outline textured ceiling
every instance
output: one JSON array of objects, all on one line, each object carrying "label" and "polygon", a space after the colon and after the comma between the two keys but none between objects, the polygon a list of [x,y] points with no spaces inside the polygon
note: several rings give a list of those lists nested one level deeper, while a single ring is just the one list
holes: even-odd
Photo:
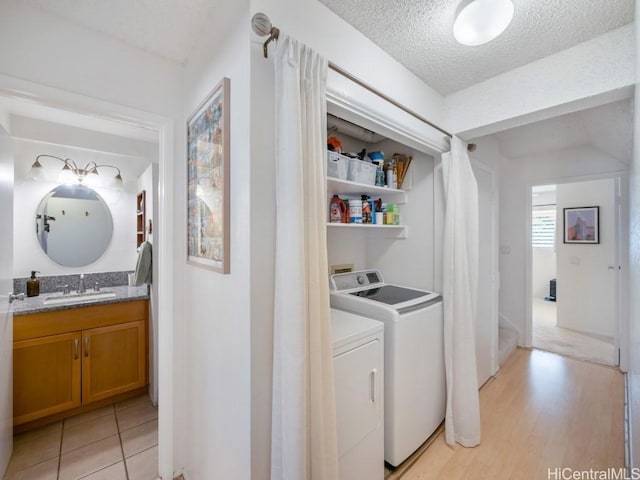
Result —
[{"label": "textured ceiling", "polygon": [[[515,8],[514,20],[505,33],[495,40],[479,47],[468,47],[458,44],[453,37],[452,28],[455,12],[460,0],[319,0],[359,30],[440,93],[446,95],[585,41],[633,21],[633,0],[512,0]],[[23,2],[117,39],[123,42],[179,63],[184,64],[198,36],[215,11],[217,1],[211,0],[20,0]]]},{"label": "textured ceiling", "polygon": [[[319,0],[358,29],[442,94],[448,94],[575,45],[633,21],[634,0],[512,0],[515,8],[514,20],[505,33],[492,42],[478,47],[465,47],[456,42],[451,32],[456,9],[461,0]],[[126,43],[179,63],[185,62],[199,34],[214,13],[217,0],[19,0],[37,8],[110,36]],[[632,122],[628,101],[610,105],[511,130],[499,135],[509,156],[518,157],[539,151],[589,143],[610,153],[617,158],[627,157],[630,138],[628,130]],[[94,125],[97,130],[153,141],[157,132],[114,131],[104,125]],[[527,134],[528,128],[535,130],[540,141],[530,142],[515,140],[511,152],[508,139]],[[33,112],[13,111],[26,116],[41,118]],[[60,123],[76,124],[68,119]],[[605,127],[619,124],[619,129]]]},{"label": "textured ceiling", "polygon": [[634,0],[514,0],[514,19],[506,31],[498,38],[482,46],[469,47],[458,44],[453,37],[452,28],[459,0],[319,0],[444,96],[513,69],[596,37],[633,21]]},{"label": "textured ceiling", "polygon": [[198,35],[215,12],[216,1],[210,0],[53,0],[21,0],[22,2],[39,8],[45,11],[115,38],[125,43],[181,64],[185,63]]},{"label": "textured ceiling", "polygon": [[502,153],[510,159],[516,159],[572,147],[591,146],[605,153],[618,160],[628,163],[632,157],[633,139],[633,100],[624,100],[602,106],[511,129],[495,134],[499,142]]}]

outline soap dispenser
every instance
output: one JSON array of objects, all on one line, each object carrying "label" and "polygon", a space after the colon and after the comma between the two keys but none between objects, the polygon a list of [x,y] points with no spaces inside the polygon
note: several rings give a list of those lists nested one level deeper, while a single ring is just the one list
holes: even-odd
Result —
[{"label": "soap dispenser", "polygon": [[41,273],[37,271],[31,271],[31,277],[27,280],[26,285],[27,297],[31,297],[38,296],[40,292],[40,281],[36,277],[36,273]]}]

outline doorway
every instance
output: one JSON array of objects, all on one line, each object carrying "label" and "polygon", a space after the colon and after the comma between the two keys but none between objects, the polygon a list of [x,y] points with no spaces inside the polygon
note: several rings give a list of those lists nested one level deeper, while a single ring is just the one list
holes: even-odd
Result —
[{"label": "doorway", "polygon": [[158,379],[158,383],[168,386],[159,392],[159,403],[163,405],[160,410],[158,424],[157,470],[162,478],[172,478],[173,470],[173,444],[172,435],[173,396],[171,366],[173,362],[173,344],[172,327],[173,291],[171,284],[173,273],[172,261],[162,260],[173,258],[167,253],[173,250],[172,220],[173,216],[173,186],[171,181],[173,165],[173,119],[143,112],[98,100],[7,77],[0,76],[0,94],[12,106],[23,104],[29,109],[56,109],[70,114],[95,119],[98,123],[103,121],[141,128],[156,132],[159,146],[158,219],[154,226],[154,234],[157,244],[158,273],[156,282],[158,303],[157,312],[157,344],[162,353],[158,355],[157,374],[149,372]]},{"label": "doorway", "polygon": [[619,228],[617,211],[618,197],[616,178],[532,186],[531,191],[531,275],[532,347],[609,366],[619,365],[617,341],[617,306],[618,246]]},{"label": "doorway", "polygon": [[479,235],[482,240],[479,245],[479,266],[478,296],[476,334],[476,356],[478,381],[480,387],[498,372],[499,367],[498,362],[498,289],[496,284],[498,268],[498,252],[497,181],[495,172],[491,167],[476,160],[472,160],[472,167],[478,186],[479,218]]}]

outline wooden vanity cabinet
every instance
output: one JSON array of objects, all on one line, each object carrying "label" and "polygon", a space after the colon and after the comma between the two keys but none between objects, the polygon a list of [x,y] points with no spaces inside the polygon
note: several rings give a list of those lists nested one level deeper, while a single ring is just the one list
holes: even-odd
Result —
[{"label": "wooden vanity cabinet", "polygon": [[81,335],[75,332],[14,342],[13,390],[14,394],[14,423],[19,424],[64,411],[81,405],[80,377],[81,365],[79,348]]},{"label": "wooden vanity cabinet", "polygon": [[140,321],[126,323],[97,328],[82,332],[82,398],[84,404],[113,396],[127,391],[145,386],[146,382],[146,358],[145,323]]},{"label": "wooden vanity cabinet", "polygon": [[148,342],[148,300],[135,301],[92,306],[14,317],[14,425],[22,424],[104,400],[145,387],[148,382]]}]

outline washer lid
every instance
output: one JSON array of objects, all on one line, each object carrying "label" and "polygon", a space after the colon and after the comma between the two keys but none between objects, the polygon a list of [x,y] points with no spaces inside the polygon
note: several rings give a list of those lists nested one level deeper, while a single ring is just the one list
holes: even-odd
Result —
[{"label": "washer lid", "polygon": [[349,294],[356,296],[383,303],[390,305],[395,305],[420,298],[427,297],[432,293],[429,292],[391,285],[385,285],[379,287],[352,292]]}]

